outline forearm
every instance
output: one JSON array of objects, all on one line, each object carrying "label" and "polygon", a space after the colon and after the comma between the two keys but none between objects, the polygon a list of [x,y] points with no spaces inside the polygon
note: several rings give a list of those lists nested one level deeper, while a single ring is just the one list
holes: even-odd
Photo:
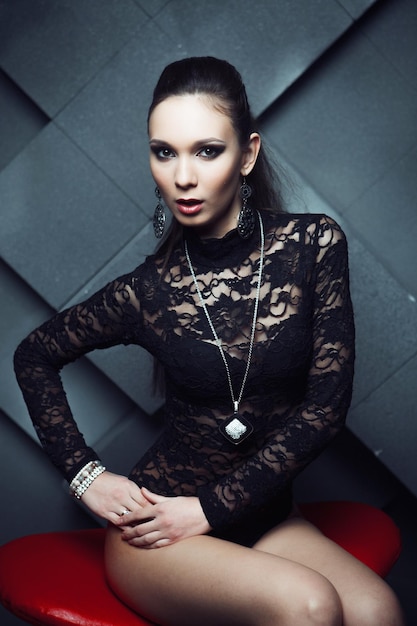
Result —
[{"label": "forearm", "polygon": [[270,438],[258,453],[243,463],[241,467],[216,481],[200,487],[198,493],[206,518],[214,530],[221,531],[235,524],[243,522],[275,501],[279,502],[281,494],[286,497],[287,491],[296,477],[332,440],[344,425],[341,419],[336,425],[316,431],[305,425],[302,435],[295,425],[292,432],[292,437],[288,431],[286,439],[283,433]]}]

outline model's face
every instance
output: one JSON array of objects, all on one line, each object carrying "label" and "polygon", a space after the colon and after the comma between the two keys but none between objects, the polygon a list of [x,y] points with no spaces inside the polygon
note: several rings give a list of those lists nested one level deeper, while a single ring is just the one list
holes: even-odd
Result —
[{"label": "model's face", "polygon": [[242,174],[247,175],[253,166],[249,165],[251,151],[242,149],[229,117],[216,109],[206,95],[185,95],[169,97],[154,108],[149,121],[150,163],[152,174],[167,206],[180,223],[187,226],[195,227],[202,237],[219,237],[236,227],[236,221],[241,205],[239,190]]}]

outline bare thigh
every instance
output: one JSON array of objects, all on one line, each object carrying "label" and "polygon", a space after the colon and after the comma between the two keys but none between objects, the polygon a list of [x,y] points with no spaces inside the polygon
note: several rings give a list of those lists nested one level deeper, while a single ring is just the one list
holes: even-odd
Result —
[{"label": "bare thigh", "polygon": [[[341,604],[335,589],[324,576],[303,565],[274,554],[245,547],[208,536],[192,537],[163,548],[146,550],[130,546],[121,540],[120,531],[110,526],[106,543],[106,569],[109,582],[115,593],[132,608],[149,619],[165,626],[262,626],[305,626],[311,624],[341,625]],[[317,618],[318,608],[326,619]]]},{"label": "bare thigh", "polygon": [[403,626],[404,622],[402,611],[395,595],[385,581],[362,563],[325,536],[315,527],[300,516],[294,516],[267,533],[255,544],[254,549],[277,555],[310,568],[320,573],[330,581],[337,591],[343,607],[343,626],[385,626]]}]

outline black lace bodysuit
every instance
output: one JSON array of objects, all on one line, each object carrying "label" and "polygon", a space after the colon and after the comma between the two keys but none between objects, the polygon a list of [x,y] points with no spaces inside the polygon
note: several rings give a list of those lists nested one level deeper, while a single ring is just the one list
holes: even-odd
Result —
[{"label": "black lace bodysuit", "polygon": [[[91,350],[121,344],[140,344],[159,360],[164,369],[166,382],[165,430],[132,470],[131,479],[162,495],[198,495],[214,534],[249,544],[272,525],[286,518],[291,508],[291,480],[317,455],[343,426],[351,396],[354,354],[354,328],[348,281],[348,263],[345,236],[335,222],[326,216],[277,214],[262,211],[265,234],[265,259],[252,360],[239,412],[255,427],[250,437],[238,445],[226,441],[218,427],[234,412],[225,367],[197,294],[182,246],[173,252],[164,273],[158,255],[151,256],[136,270],[111,282],[85,302],[64,311],[29,335],[18,348],[15,357],[16,373],[39,438],[54,463],[70,481],[84,464],[98,456],[87,446],[74,421],[58,374],[62,366]],[[211,318],[226,355],[236,397],[239,392],[247,360],[260,252],[259,225],[249,240],[242,241],[234,230],[221,239],[200,241],[191,230],[185,229],[191,261]]]}]

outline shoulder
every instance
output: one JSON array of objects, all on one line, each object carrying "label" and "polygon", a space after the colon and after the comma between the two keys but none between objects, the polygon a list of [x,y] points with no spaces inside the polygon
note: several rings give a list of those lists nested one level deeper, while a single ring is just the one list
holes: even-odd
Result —
[{"label": "shoulder", "polygon": [[334,218],[322,213],[299,213],[277,212],[273,212],[269,210],[265,210],[261,212],[263,220],[268,227],[278,229],[289,226],[298,231],[304,230],[312,234],[328,230],[333,230],[337,232],[343,233],[342,228]]},{"label": "shoulder", "polygon": [[297,240],[302,244],[325,247],[333,245],[340,241],[345,242],[346,238],[344,233],[338,222],[331,217],[325,214],[301,213],[275,213],[265,210],[262,214],[267,232],[281,238],[288,237],[293,240]]},{"label": "shoulder", "polygon": [[135,268],[118,276],[110,281],[99,291],[92,295],[89,299],[103,298],[103,301],[106,306],[119,307],[133,306],[136,311],[141,308],[140,304],[146,294],[153,289],[149,286],[156,282],[153,276],[156,276],[155,263],[152,257],[146,257],[142,263]]}]

